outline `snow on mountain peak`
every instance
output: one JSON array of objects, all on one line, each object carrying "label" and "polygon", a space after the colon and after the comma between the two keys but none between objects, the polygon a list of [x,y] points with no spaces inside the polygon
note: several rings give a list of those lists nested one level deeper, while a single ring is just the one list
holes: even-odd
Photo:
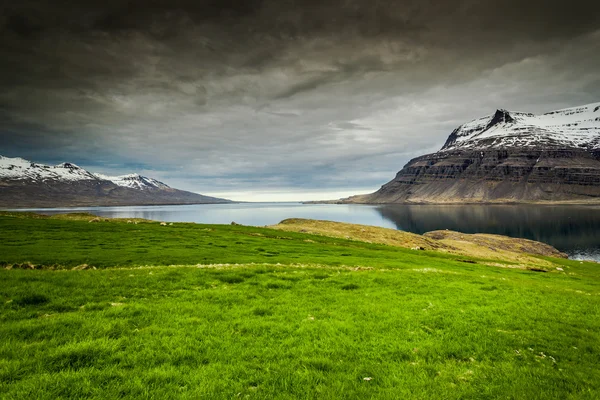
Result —
[{"label": "snow on mountain peak", "polygon": [[497,110],[494,114],[471,121],[460,126],[449,136],[441,151],[461,149],[477,149],[511,147],[548,147],[600,149],[600,102],[587,105],[554,111],[539,115],[529,113],[508,111],[503,109]]},{"label": "snow on mountain peak", "polygon": [[55,166],[54,168],[62,168],[66,169],[77,170],[82,169],[82,168],[72,163],[65,162]]},{"label": "snow on mountain peak", "polygon": [[15,180],[30,180],[42,182],[49,180],[78,181],[81,180],[92,180],[96,179],[92,174],[79,167],[74,164],[68,163],[64,163],[54,166],[45,165],[31,162],[22,158],[11,158],[0,156],[0,178]]},{"label": "snow on mountain peak", "polygon": [[12,158],[1,156],[0,157],[0,167],[2,167],[10,165],[27,165],[31,164],[31,162],[20,157]]},{"label": "snow on mountain peak", "polygon": [[134,173],[135,174],[131,174],[119,176],[109,176],[101,174],[93,174],[100,179],[110,181],[119,186],[132,188],[137,189],[165,189],[169,188],[169,186],[157,180],[139,175]]},{"label": "snow on mountain peak", "polygon": [[145,177],[138,174],[131,174],[115,177],[91,173],[73,163],[66,162],[53,166],[35,163],[21,158],[12,158],[0,156],[0,179],[15,180],[27,180],[41,183],[48,181],[109,181],[119,186],[143,190],[148,189],[167,189],[169,186],[157,180]]}]

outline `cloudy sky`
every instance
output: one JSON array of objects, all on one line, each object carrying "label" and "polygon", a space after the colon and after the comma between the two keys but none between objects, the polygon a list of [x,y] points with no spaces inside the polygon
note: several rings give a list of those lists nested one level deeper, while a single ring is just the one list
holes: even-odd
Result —
[{"label": "cloudy sky", "polygon": [[374,191],[394,176],[410,158],[439,150],[449,133],[460,123],[495,112],[496,108],[540,112],[600,101],[600,1],[500,0],[168,0],[22,0],[0,4],[0,154],[48,163],[71,161],[94,172],[113,174],[138,172],[182,189],[241,200],[301,200],[331,198]]}]

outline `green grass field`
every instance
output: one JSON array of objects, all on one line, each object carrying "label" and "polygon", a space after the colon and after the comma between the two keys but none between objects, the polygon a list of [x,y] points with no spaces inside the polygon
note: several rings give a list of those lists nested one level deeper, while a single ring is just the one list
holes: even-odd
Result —
[{"label": "green grass field", "polygon": [[[564,271],[541,272],[484,266],[476,259],[333,238],[253,227],[214,225],[105,222],[89,224],[86,216],[72,220],[4,213],[0,217],[0,315],[0,399],[102,398],[207,399],[584,399],[600,399],[600,264],[554,259]],[[87,264],[86,270],[72,268]]]}]

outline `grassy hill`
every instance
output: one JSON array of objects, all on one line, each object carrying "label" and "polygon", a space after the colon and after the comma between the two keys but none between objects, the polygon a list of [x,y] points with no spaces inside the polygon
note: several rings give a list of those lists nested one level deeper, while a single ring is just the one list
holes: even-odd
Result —
[{"label": "grassy hill", "polygon": [[93,220],[89,215],[45,217],[22,213],[0,214],[0,361],[0,398],[120,398],[395,399],[600,398],[600,265],[534,255],[521,258],[522,268],[514,268],[515,260],[504,260],[504,252],[466,254],[467,245],[455,252],[436,249],[417,251],[391,244],[369,243],[358,237],[333,237],[326,232],[311,233],[241,226],[185,224],[162,225],[146,221]]}]

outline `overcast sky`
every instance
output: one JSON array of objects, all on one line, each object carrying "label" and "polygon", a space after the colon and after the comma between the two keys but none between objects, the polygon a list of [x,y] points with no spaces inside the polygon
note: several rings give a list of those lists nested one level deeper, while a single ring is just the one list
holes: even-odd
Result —
[{"label": "overcast sky", "polygon": [[413,157],[438,150],[455,127],[469,120],[493,113],[497,108],[541,112],[600,101],[600,1],[507,0],[489,1],[465,0],[143,0],[22,0],[0,4],[0,154],[48,163],[73,162],[92,171],[113,174],[136,172],[161,180],[174,187],[239,200],[300,200],[332,198],[374,191],[389,180]]}]

